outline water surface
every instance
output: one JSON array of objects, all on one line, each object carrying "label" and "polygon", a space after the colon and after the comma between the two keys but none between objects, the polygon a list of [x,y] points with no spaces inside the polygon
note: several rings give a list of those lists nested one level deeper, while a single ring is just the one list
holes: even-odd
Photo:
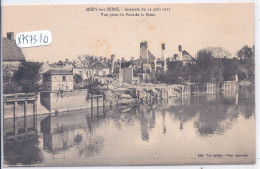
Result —
[{"label": "water surface", "polygon": [[[99,108],[92,110],[83,110],[72,112],[61,113],[55,116],[43,115],[37,116],[37,135],[14,141],[5,141],[4,150],[4,163],[9,166],[16,165],[57,166],[76,166],[99,165],[150,165],[185,164],[214,164],[219,163],[226,164],[253,163],[255,160],[255,106],[254,89],[241,88],[238,92],[224,92],[220,95],[198,96],[189,96],[177,99],[178,100],[171,99],[160,101],[156,103],[149,103],[141,105]],[[12,131],[13,119],[6,119],[4,122],[5,131]],[[22,128],[24,118],[16,118],[18,126]],[[30,126],[30,119],[34,118],[28,115],[27,120]]]}]

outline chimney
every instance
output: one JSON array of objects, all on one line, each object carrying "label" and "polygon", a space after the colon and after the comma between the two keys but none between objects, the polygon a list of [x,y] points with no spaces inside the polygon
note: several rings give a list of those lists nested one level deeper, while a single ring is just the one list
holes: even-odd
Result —
[{"label": "chimney", "polygon": [[140,59],[142,63],[143,61],[146,62],[148,61],[148,42],[146,41],[142,42],[140,44]]},{"label": "chimney", "polygon": [[164,60],[164,57],[165,45],[166,44],[162,43],[162,55],[161,59]]},{"label": "chimney", "polygon": [[182,45],[179,45],[179,61],[182,61]]},{"label": "chimney", "polygon": [[8,32],[7,34],[7,38],[10,40],[14,40],[14,32]]},{"label": "chimney", "polygon": [[114,63],[115,55],[113,53],[111,56],[111,72],[109,73],[113,74],[114,70]]}]

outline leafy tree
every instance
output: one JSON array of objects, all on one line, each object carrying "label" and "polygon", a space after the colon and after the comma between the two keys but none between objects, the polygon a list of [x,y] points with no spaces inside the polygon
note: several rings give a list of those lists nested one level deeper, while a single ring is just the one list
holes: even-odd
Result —
[{"label": "leafy tree", "polygon": [[189,67],[189,74],[192,82],[206,83],[209,82],[215,82],[223,80],[223,66],[220,61],[220,59],[214,57],[211,51],[204,50],[200,50],[197,55],[197,59],[195,63],[196,64],[190,64]]},{"label": "leafy tree", "polygon": [[90,94],[101,94],[101,86],[102,84],[98,81],[91,81],[91,82],[84,86],[84,88],[88,89],[90,90],[88,90]]},{"label": "leafy tree", "polygon": [[225,81],[234,80],[235,80],[234,77],[235,74],[238,74],[239,70],[239,64],[240,64],[238,60],[238,59],[235,58],[231,59],[226,58],[222,58],[221,60],[221,64],[223,65],[224,72],[223,70],[223,76]]},{"label": "leafy tree", "polygon": [[75,74],[73,78],[75,83],[77,84],[82,83],[83,79],[82,78],[79,74]]},{"label": "leafy tree", "polygon": [[4,64],[3,67],[3,84],[4,82],[3,87],[3,92],[4,94],[15,93],[21,92],[21,86],[19,86],[19,84],[14,81],[13,76],[16,70],[16,69],[13,65],[9,65],[8,63],[8,65]]},{"label": "leafy tree", "polygon": [[254,57],[255,51],[254,53],[254,48],[249,47],[246,45],[245,45],[237,52],[237,56],[239,57],[241,65],[239,76],[239,79],[242,79],[247,80],[253,82],[255,81],[255,72],[254,61],[255,55]]},{"label": "leafy tree", "polygon": [[15,72],[13,77],[15,82],[17,82],[22,88],[22,92],[28,93],[29,92],[36,92],[40,90],[40,86],[38,82],[39,82],[40,78],[39,70],[42,64],[38,62],[25,62],[21,64],[16,72]]},{"label": "leafy tree", "polygon": [[254,52],[253,48],[251,48],[246,45],[244,46],[237,52],[237,56],[241,59],[239,60],[249,59],[253,59],[254,57]]},{"label": "leafy tree", "polygon": [[162,72],[159,74],[157,80],[162,82],[171,84],[176,83],[181,83],[188,80],[188,67],[187,65],[183,65],[183,63],[178,61],[174,61],[174,62],[169,61],[168,63],[167,61],[168,71],[166,73]]},{"label": "leafy tree", "polygon": [[130,61],[125,61],[125,60],[121,62],[121,68],[125,68],[126,66],[126,68],[130,66],[131,64],[132,66],[132,62]]}]

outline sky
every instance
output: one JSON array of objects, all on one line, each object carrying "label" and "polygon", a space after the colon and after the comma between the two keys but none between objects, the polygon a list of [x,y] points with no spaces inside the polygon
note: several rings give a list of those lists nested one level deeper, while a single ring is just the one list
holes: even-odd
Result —
[{"label": "sky", "polygon": [[[165,57],[172,57],[174,53],[178,53],[178,45],[182,45],[183,50],[187,50],[193,57],[198,50],[208,47],[222,47],[233,55],[245,45],[253,46],[254,42],[254,7],[253,3],[227,3],[225,4],[192,4],[130,5],[54,5],[31,5],[3,6],[2,11],[2,36],[5,37],[7,32],[14,32],[15,35],[21,32],[26,32],[44,30],[48,30],[52,33],[53,39],[52,43],[47,46],[43,46],[27,48],[22,49],[27,60],[34,61],[45,61],[53,62],[67,59],[74,60],[79,56],[88,55],[101,56],[110,58],[111,54],[115,54],[116,59],[124,58],[129,59],[132,57],[139,58],[140,54],[140,42],[146,40],[148,43],[148,49],[157,57],[161,57],[161,44],[165,43],[166,48],[165,53]],[[131,16],[119,17],[107,17],[101,16],[100,12],[86,12],[86,7],[106,7],[108,6],[124,8],[124,7],[171,8],[169,12],[153,12],[156,16],[151,16],[135,17]]]}]

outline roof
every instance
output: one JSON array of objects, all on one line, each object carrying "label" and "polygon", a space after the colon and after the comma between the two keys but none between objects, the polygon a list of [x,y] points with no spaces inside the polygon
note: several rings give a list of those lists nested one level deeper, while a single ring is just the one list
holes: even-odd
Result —
[{"label": "roof", "polygon": [[51,69],[51,66],[47,63],[43,63],[40,68],[40,74],[42,74],[46,72]]},{"label": "roof", "polygon": [[156,59],[156,58],[148,49],[148,61],[152,61],[152,60]]},{"label": "roof", "polygon": [[98,69],[108,69],[109,67],[100,61],[96,61],[96,62],[92,64],[91,68]]},{"label": "roof", "polygon": [[182,60],[191,60],[194,58],[185,50],[183,50],[182,53]]},{"label": "roof", "polygon": [[20,48],[16,45],[16,41],[14,40],[10,40],[10,39],[6,37],[4,38],[3,39],[3,61],[25,61],[25,57],[21,49],[22,48]]},{"label": "roof", "polygon": [[42,74],[46,74],[61,75],[72,75],[73,73],[71,71],[63,69],[51,69],[46,72]]}]

